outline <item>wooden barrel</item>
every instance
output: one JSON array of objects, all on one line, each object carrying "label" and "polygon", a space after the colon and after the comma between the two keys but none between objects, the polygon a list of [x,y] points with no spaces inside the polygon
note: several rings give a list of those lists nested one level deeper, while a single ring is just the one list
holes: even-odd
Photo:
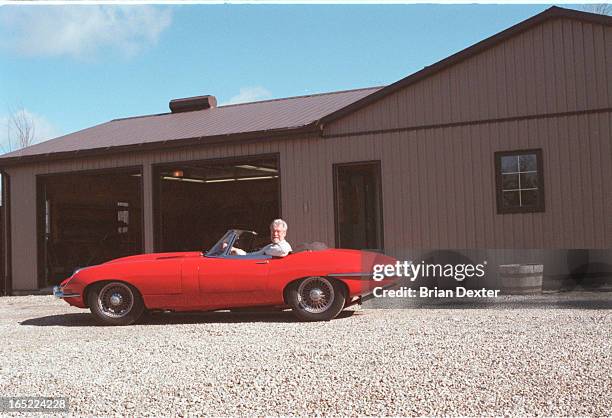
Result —
[{"label": "wooden barrel", "polygon": [[503,294],[539,294],[542,292],[543,272],[543,264],[511,264],[509,265],[499,265],[499,271],[502,287]]}]

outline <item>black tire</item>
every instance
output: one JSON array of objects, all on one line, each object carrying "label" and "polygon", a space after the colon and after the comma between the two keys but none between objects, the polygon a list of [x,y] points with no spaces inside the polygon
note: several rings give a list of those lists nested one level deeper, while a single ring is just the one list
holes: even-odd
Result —
[{"label": "black tire", "polygon": [[98,323],[105,325],[129,325],[134,323],[140,319],[145,309],[145,307],[141,296],[137,289],[130,285],[122,282],[114,281],[99,284],[88,293],[88,303],[91,312]]},{"label": "black tire", "polygon": [[141,324],[145,324],[150,322],[153,318],[153,313],[149,310],[145,308],[136,323]]},{"label": "black tire", "polygon": [[344,285],[336,280],[324,277],[307,277],[291,285],[287,290],[287,302],[291,307],[293,312],[300,320],[307,321],[328,321],[336,317],[344,308],[346,297],[346,291]]}]

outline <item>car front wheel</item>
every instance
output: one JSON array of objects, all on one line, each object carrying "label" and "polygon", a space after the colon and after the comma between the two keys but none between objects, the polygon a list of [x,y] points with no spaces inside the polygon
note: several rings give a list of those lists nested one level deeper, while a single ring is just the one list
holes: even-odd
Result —
[{"label": "car front wheel", "polygon": [[342,310],[344,306],[346,297],[345,287],[338,281],[324,277],[309,277],[292,284],[287,293],[287,300],[295,315],[300,319],[306,321],[327,321],[336,317]]},{"label": "car front wheel", "polygon": [[91,312],[96,320],[100,323],[106,325],[130,325],[137,321],[143,314],[145,307],[139,292],[134,287],[122,282],[109,282],[98,286],[88,293],[88,302]]}]

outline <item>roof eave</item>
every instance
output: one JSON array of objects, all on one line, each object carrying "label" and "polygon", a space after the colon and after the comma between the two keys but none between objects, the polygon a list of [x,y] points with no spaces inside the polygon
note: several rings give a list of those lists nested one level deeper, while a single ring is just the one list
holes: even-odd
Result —
[{"label": "roof eave", "polygon": [[0,158],[0,170],[19,165],[70,159],[76,157],[93,157],[135,151],[139,152],[182,148],[191,146],[250,142],[268,140],[272,138],[277,139],[321,132],[316,121],[301,126],[221,135],[164,140],[155,142],[124,145],[118,146],[61,152],[12,157]]}]

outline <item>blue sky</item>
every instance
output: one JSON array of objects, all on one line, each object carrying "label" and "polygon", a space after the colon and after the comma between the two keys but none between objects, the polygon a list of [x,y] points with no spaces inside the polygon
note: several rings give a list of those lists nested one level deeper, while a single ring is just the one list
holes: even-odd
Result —
[{"label": "blue sky", "polygon": [[[0,7],[0,129],[11,109],[22,107],[36,120],[38,141],[75,131],[116,118],[146,114],[167,112],[169,99],[206,94],[216,95],[219,104],[284,97],[388,84],[419,70],[542,11],[551,5],[260,5],[6,6]],[[6,128],[0,130],[0,144],[6,140]]]}]

